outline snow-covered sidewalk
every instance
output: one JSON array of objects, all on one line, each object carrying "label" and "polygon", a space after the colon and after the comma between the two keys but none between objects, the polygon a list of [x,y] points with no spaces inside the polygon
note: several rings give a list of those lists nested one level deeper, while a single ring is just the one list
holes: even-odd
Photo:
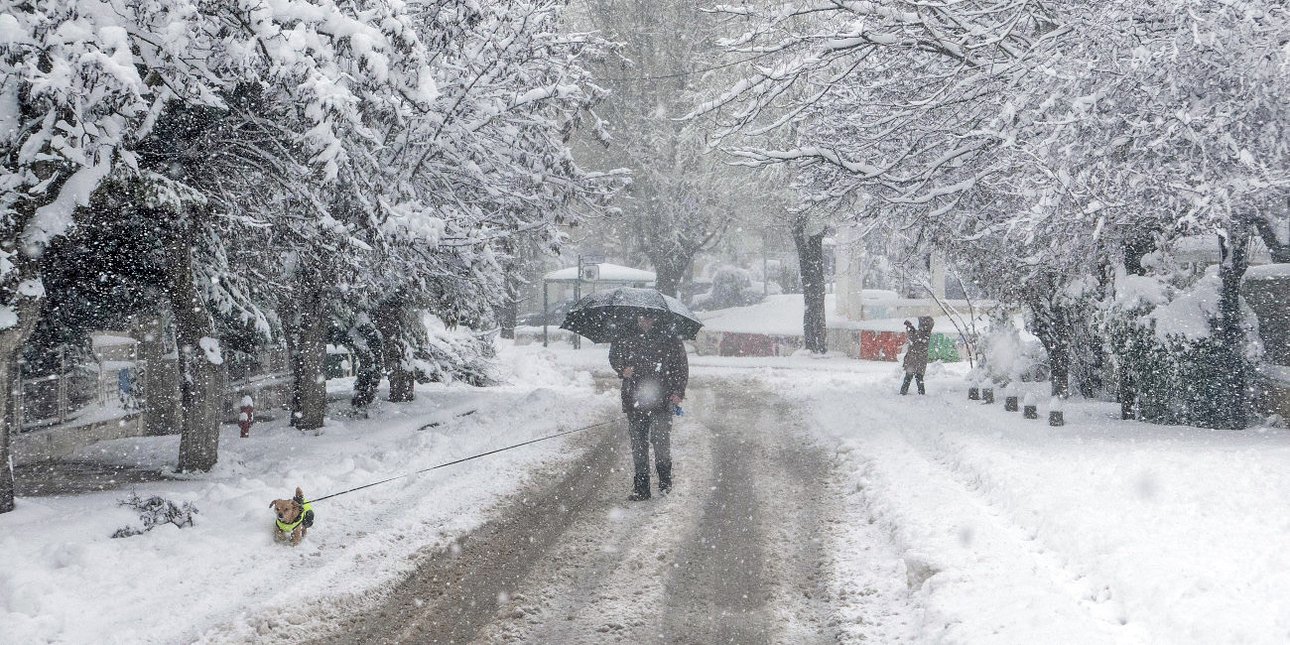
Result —
[{"label": "snow-covered sidewalk", "polygon": [[[863,515],[853,520],[881,524],[904,556],[908,583],[925,608],[920,642],[981,643],[1156,643],[1189,644],[1290,642],[1290,507],[1285,503],[1290,490],[1290,431],[1265,428],[1239,432],[1158,426],[1118,420],[1113,404],[1074,403],[1066,409],[1067,426],[1058,428],[967,399],[959,377],[947,374],[929,379],[929,397],[898,396],[898,367],[854,362],[850,371],[815,372],[761,367],[749,372],[810,409],[820,439],[835,446]],[[736,366],[740,359],[719,359]]]},{"label": "snow-covered sidewalk", "polygon": [[[617,415],[617,396],[595,394],[589,376],[552,363],[550,354],[527,348],[506,348],[502,358],[513,385],[482,389],[460,386],[421,387],[416,402],[397,405],[379,401],[367,419],[331,418],[322,435],[303,434],[279,422],[256,425],[250,439],[239,439],[234,425],[223,429],[220,460],[213,472],[185,481],[174,480],[137,485],[138,494],[194,503],[199,512],[195,527],[182,529],[166,524],[142,535],[110,540],[116,528],[140,524],[137,513],[116,505],[130,490],[61,497],[19,498],[17,510],[0,516],[0,643],[120,643],[255,642],[259,630],[282,630],[328,599],[371,591],[391,582],[414,565],[410,556],[422,548],[440,546],[483,522],[485,509],[525,484],[526,475],[543,464],[566,458],[567,442],[563,438],[489,456],[479,461],[409,477],[317,503],[317,523],[297,549],[273,542],[270,500],[289,497],[298,484],[310,498],[321,496]],[[175,463],[178,436],[114,440],[93,445],[82,457],[160,469]]]}]

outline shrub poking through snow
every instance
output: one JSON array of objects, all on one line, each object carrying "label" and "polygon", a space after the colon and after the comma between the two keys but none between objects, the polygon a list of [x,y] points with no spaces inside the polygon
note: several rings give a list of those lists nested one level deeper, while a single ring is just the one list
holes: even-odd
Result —
[{"label": "shrub poking through snow", "polygon": [[725,266],[718,269],[713,276],[711,289],[706,293],[695,296],[691,303],[691,308],[696,311],[714,310],[752,305],[761,302],[765,297],[762,288],[754,285],[751,274],[743,269],[730,266]]},{"label": "shrub poking through snow", "polygon": [[414,351],[414,364],[418,382],[461,382],[478,387],[494,385],[500,382],[494,361],[496,350],[490,335],[482,334],[454,333],[450,331],[429,329]]},{"label": "shrub poking through snow", "polygon": [[119,501],[119,505],[132,508],[139,512],[143,527],[125,526],[120,528],[110,537],[115,538],[128,537],[144,533],[159,525],[169,523],[181,528],[194,526],[193,516],[199,512],[191,502],[184,502],[182,506],[178,506],[170,500],[157,496],[142,498],[136,492],[132,492],[130,497]]}]

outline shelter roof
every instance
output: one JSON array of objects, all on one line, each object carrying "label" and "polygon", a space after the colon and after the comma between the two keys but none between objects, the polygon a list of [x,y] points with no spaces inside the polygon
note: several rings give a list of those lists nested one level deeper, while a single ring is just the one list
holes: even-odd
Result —
[{"label": "shelter roof", "polygon": [[[599,278],[594,282],[601,283],[634,284],[655,282],[657,276],[654,272],[608,263],[599,263]],[[578,280],[578,267],[568,267],[544,274],[543,280],[547,282],[564,283],[562,282],[572,283]]]}]

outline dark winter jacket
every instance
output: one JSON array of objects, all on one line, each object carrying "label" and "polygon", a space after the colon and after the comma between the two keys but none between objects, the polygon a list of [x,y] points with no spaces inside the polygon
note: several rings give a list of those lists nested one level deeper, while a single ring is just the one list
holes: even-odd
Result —
[{"label": "dark winter jacket", "polygon": [[[656,333],[642,333],[616,340],[611,344],[609,357],[611,366],[622,380],[622,404],[624,412],[670,410],[669,395],[684,396],[688,380],[688,361],[683,343],[679,338]],[[631,378],[624,377],[624,371],[629,367],[635,368]]]},{"label": "dark winter jacket", "polygon": [[930,338],[934,323],[933,319],[929,316],[919,316],[917,329],[907,327],[908,345],[903,361],[903,365],[905,372],[913,374],[921,374],[925,372],[929,359],[929,350]]}]

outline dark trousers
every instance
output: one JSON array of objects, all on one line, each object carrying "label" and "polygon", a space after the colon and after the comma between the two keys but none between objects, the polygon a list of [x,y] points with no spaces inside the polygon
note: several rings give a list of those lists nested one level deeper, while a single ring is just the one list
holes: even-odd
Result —
[{"label": "dark trousers", "polygon": [[671,487],[671,470],[670,435],[672,420],[672,411],[663,410],[647,412],[628,412],[628,428],[631,444],[634,469],[633,488],[637,494],[648,495],[650,491],[649,446],[653,444],[655,466],[658,473],[660,487],[664,489]]},{"label": "dark trousers", "polygon": [[916,380],[918,394],[923,395],[925,394],[924,382],[924,373],[912,373],[906,372],[900,391],[901,395],[908,394],[908,392],[911,380]]}]

